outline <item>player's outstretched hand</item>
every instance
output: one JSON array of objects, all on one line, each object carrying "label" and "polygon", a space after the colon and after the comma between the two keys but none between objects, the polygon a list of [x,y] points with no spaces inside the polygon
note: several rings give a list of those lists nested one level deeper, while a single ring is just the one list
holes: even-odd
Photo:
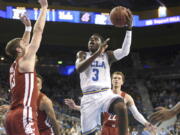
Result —
[{"label": "player's outstretched hand", "polygon": [[38,1],[40,4],[42,8],[47,8],[48,6],[48,1],[46,0],[38,0]]},{"label": "player's outstretched hand", "polygon": [[98,51],[100,55],[101,54],[105,52],[105,51],[108,47],[108,43],[110,40],[110,38],[107,38],[99,47]]},{"label": "player's outstretched hand", "polygon": [[65,104],[70,108],[73,109],[75,109],[76,105],[74,101],[75,100],[69,99],[64,99]]},{"label": "player's outstretched hand", "polygon": [[171,110],[164,107],[158,107],[154,109],[157,110],[157,111],[153,113],[150,117],[150,121],[155,124],[159,122],[161,122],[169,119],[173,117],[174,116],[172,111]]},{"label": "player's outstretched hand", "polygon": [[24,14],[20,13],[19,16],[20,19],[22,23],[26,26],[31,26],[31,22],[26,13]]}]

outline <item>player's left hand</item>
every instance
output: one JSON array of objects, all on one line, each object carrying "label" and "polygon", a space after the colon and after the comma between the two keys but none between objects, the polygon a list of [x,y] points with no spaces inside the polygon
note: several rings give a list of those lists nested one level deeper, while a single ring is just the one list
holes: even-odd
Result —
[{"label": "player's left hand", "polygon": [[31,26],[31,22],[29,18],[28,18],[26,14],[19,14],[19,17],[22,23],[26,26]]},{"label": "player's left hand", "polygon": [[103,54],[108,47],[108,43],[110,40],[110,38],[107,38],[99,47],[98,52],[99,54]]},{"label": "player's left hand", "polygon": [[154,113],[150,116],[150,121],[155,124],[159,122],[161,122],[169,119],[173,117],[173,112],[171,110],[164,107],[158,107],[154,109],[158,111]]}]

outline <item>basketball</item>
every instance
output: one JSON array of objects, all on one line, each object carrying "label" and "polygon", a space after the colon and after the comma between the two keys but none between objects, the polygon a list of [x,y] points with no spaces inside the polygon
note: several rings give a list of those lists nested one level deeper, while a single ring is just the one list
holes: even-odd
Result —
[{"label": "basketball", "polygon": [[127,17],[131,15],[131,14],[130,10],[126,8],[121,6],[116,6],[118,7],[113,8],[110,13],[110,17],[111,23],[115,26],[120,27],[124,27],[127,23],[128,19],[127,21]]}]

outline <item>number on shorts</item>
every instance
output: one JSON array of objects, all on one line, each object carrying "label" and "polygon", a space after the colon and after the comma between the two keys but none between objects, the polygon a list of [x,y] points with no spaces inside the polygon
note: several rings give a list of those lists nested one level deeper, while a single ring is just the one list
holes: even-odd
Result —
[{"label": "number on shorts", "polygon": [[99,70],[97,69],[93,69],[94,74],[95,73],[93,77],[92,78],[93,81],[95,81],[99,80]]}]

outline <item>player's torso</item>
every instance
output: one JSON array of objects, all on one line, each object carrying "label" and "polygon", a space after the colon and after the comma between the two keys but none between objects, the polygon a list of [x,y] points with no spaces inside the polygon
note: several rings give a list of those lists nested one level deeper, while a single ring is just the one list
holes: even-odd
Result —
[{"label": "player's torso", "polygon": [[39,95],[37,103],[38,107],[38,118],[37,116],[38,122],[38,127],[40,132],[48,129],[51,130],[51,126],[52,127],[49,121],[49,119],[45,112],[46,111],[42,111],[40,110],[40,106],[41,98],[42,100],[43,96],[46,96],[42,93],[39,94],[41,95]]},{"label": "player's torso", "polygon": [[20,73],[18,70],[18,62],[16,59],[10,68],[10,74],[9,78],[10,84],[11,102],[11,108],[15,108],[19,106],[23,106],[21,107],[27,106],[31,107],[36,110],[37,105],[37,101],[38,93],[37,88],[36,73],[34,72]]},{"label": "player's torso", "polygon": [[[108,61],[108,57],[106,53],[104,53],[104,54],[97,57],[92,63],[84,72],[80,73],[81,87],[81,88],[83,91],[90,90],[92,87],[93,89],[95,88],[99,89],[104,88],[111,88],[111,84],[110,71],[110,66]],[[86,59],[90,57],[91,56],[89,52],[86,52]]]}]

